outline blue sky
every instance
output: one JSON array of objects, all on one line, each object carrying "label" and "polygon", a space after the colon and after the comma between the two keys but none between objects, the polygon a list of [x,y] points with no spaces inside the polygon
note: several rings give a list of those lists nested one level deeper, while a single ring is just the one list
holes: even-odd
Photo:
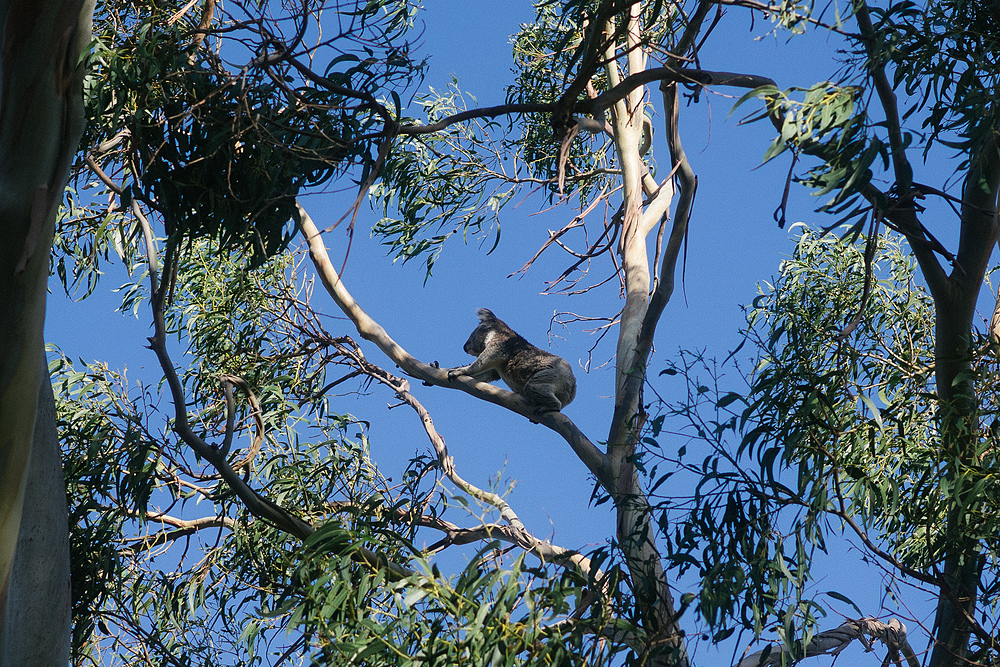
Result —
[{"label": "blue sky", "polygon": [[[608,317],[620,307],[615,282],[586,297],[540,296],[544,283],[565,269],[568,256],[549,251],[523,278],[509,278],[573,212],[567,208],[539,214],[547,203],[538,195],[502,212],[502,243],[493,254],[453,237],[425,284],[422,263],[396,264],[366,231],[379,216],[363,208],[343,279],[359,303],[408,351],[424,361],[455,367],[469,362],[461,347],[476,323],[475,308],[488,307],[530,341],[566,357],[577,371],[578,399],[564,411],[596,442],[605,440],[613,403],[613,369],[605,366],[586,373],[580,368],[594,339],[579,327],[554,331],[563,338],[547,340],[550,320],[557,310]],[[652,362],[653,376],[681,349],[704,349],[721,359],[738,344],[743,305],[754,299],[757,283],[770,278],[793,246],[788,233],[772,220],[789,162],[783,158],[761,167],[760,160],[774,133],[770,125],[739,126],[738,115],[729,117],[734,98],[710,93],[701,104],[682,109],[682,137],[700,184],[689,236],[685,273],[661,321]],[[615,527],[609,505],[590,507],[592,485],[585,467],[555,433],[462,393],[415,383],[414,392],[427,407],[448,444],[461,475],[483,488],[500,471],[501,479],[517,481],[509,501],[531,531],[574,549],[604,543]],[[453,77],[484,106],[502,103],[511,74],[510,36],[534,14],[524,1],[427,0],[423,49],[431,58],[425,86],[445,87]],[[53,278],[46,337],[74,358],[99,359],[154,382],[160,377],[154,354],[144,346],[150,332],[148,311],[137,316],[114,314],[119,298],[110,291],[125,280],[112,272],[94,296],[79,304],[67,300]],[[758,18],[753,41],[748,16],[733,10],[701,56],[703,68],[768,75],[783,87],[812,84],[835,73],[834,52],[822,34],[798,38],[786,45],[784,36],[762,36],[768,26]],[[414,413],[386,407],[394,397],[378,388],[368,397],[345,396],[332,407],[371,422],[372,453],[387,476],[398,475],[413,454],[430,450]],[[862,577],[857,558],[839,547],[818,590],[836,588],[861,604],[878,602],[878,572],[870,567]],[[306,197],[303,202],[321,229],[341,217],[349,204],[349,196]],[[812,211],[816,201],[794,185],[788,223],[830,224]],[[344,260],[346,237],[341,227],[324,237],[336,267]],[[595,366],[610,359],[614,347],[610,338],[595,354]],[[331,299],[318,295],[319,309],[335,318],[339,315]],[[365,353],[378,364],[388,361],[370,346]],[[349,333],[346,322],[328,325],[334,333]],[[180,363],[182,349],[174,342],[171,352]],[[669,394],[671,387],[665,380],[657,388]],[[866,613],[877,613],[878,608],[861,606]]]}]

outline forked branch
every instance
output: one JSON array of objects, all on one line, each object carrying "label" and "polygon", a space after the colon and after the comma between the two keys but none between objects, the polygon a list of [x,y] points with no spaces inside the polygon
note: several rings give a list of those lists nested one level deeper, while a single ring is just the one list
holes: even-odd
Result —
[{"label": "forked branch", "polygon": [[306,241],[314,267],[326,289],[338,306],[353,323],[361,336],[373,343],[408,375],[433,385],[460,389],[478,398],[494,403],[542,424],[559,433],[570,445],[579,458],[606,488],[611,488],[606,455],[589,440],[570,419],[560,412],[548,412],[536,416],[533,406],[520,396],[485,382],[479,382],[465,375],[449,381],[447,371],[417,360],[388,335],[386,331],[365,312],[349,293],[332,264],[319,230],[301,204],[297,203],[295,217],[301,233]]}]

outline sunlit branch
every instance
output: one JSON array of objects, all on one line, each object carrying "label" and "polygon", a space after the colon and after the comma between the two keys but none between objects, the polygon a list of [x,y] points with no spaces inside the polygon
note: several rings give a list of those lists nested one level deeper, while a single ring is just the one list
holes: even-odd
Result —
[{"label": "sunlit branch", "polygon": [[131,137],[131,131],[127,129],[124,129],[117,132],[114,136],[98,145],[92,152],[92,156],[100,156],[114,148],[125,139]]},{"label": "sunlit branch", "polygon": [[687,158],[680,139],[679,126],[679,112],[676,85],[663,86],[663,97],[667,123],[668,143],[675,173],[680,185],[680,195],[674,215],[673,226],[661,262],[659,273],[660,279],[651,296],[638,341],[638,346],[643,354],[648,354],[651,349],[657,324],[673,292],[675,281],[676,265],[687,231],[697,185],[697,179]]},{"label": "sunlit branch", "polygon": [[338,306],[351,320],[361,337],[373,343],[408,375],[433,385],[460,389],[478,398],[494,403],[542,424],[559,433],[570,445],[581,460],[603,485],[609,484],[609,480],[605,454],[592,443],[569,418],[560,412],[548,412],[536,416],[533,406],[520,396],[485,382],[479,382],[465,375],[449,382],[447,371],[417,360],[389,336],[387,332],[362,309],[347,290],[331,262],[319,231],[305,209],[297,202],[295,217],[301,232],[307,243],[315,269],[326,289]]},{"label": "sunlit branch", "polygon": [[216,517],[208,517],[190,520],[185,520],[162,514],[148,513],[147,518],[175,527],[175,529],[162,531],[134,539],[135,544],[129,548],[140,550],[148,550],[194,534],[201,530],[216,528],[225,528],[231,530],[235,527],[235,521],[231,518],[222,516]]},{"label": "sunlit branch", "polygon": [[505,526],[482,525],[473,529],[461,529],[456,526],[439,523],[429,526],[446,532],[446,537],[429,550],[435,551],[451,544],[462,544],[485,539],[500,539],[514,544],[545,562],[561,562],[570,564],[589,580],[603,581],[603,574],[592,566],[590,560],[577,552],[553,545],[546,541],[535,538],[527,529],[508,502],[498,494],[484,490],[463,479],[456,471],[453,458],[449,453],[444,439],[437,431],[429,412],[409,390],[409,381],[391,374],[366,360],[362,352],[350,338],[328,340],[337,351],[365,374],[392,389],[397,396],[415,411],[419,418],[445,476],[459,489],[469,496],[496,509],[505,522]]},{"label": "sunlit branch", "polygon": [[[905,625],[897,619],[892,619],[887,623],[871,617],[846,622],[837,628],[816,634],[804,648],[805,658],[823,655],[836,656],[855,640],[861,641],[870,649],[870,644],[864,637],[880,640],[888,650],[887,662],[899,663],[900,655],[906,660],[908,667],[919,667],[920,663],[907,639]],[[736,667],[773,667],[790,663],[799,657],[786,646],[772,645],[765,649],[743,658]],[[769,652],[765,658],[765,651]]]},{"label": "sunlit branch", "polygon": [[89,155],[85,157],[84,162],[105,185],[113,192],[118,195],[121,195],[123,191],[121,187],[112,180],[101,168],[93,157]]},{"label": "sunlit branch", "polygon": [[573,629],[582,628],[584,632],[594,635],[613,644],[620,645],[626,645],[633,649],[637,654],[643,652],[645,647],[642,641],[630,630],[616,627],[610,624],[599,627],[595,627],[592,620],[574,617],[570,617],[544,626],[545,630],[557,636],[571,626]]}]

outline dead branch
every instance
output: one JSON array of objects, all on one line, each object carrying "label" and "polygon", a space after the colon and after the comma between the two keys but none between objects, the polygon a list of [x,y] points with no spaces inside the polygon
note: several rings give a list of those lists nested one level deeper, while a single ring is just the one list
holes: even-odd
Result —
[{"label": "dead branch", "polygon": [[[914,651],[907,641],[905,625],[895,618],[886,623],[870,617],[848,621],[837,628],[816,634],[805,648],[804,657],[812,657],[822,655],[836,656],[855,640],[862,641],[868,650],[872,650],[870,643],[864,638],[869,637],[883,643],[889,651],[886,660],[899,664],[900,655],[906,660],[908,667],[919,667],[919,662]],[[743,658],[736,667],[774,667],[780,665],[790,665],[797,661],[787,647],[771,644],[769,647]]]}]

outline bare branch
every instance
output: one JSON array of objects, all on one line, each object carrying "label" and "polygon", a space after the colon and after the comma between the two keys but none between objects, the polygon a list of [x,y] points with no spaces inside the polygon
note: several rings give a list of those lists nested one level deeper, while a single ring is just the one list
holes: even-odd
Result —
[{"label": "bare branch", "polygon": [[184,520],[162,514],[148,513],[146,518],[176,527],[175,529],[162,531],[134,539],[135,544],[129,548],[137,550],[148,550],[191,535],[201,530],[216,528],[224,528],[232,530],[235,526],[235,521],[231,518],[222,516],[216,517],[207,517],[190,520]]},{"label": "bare branch", "polygon": [[727,86],[753,89],[768,85],[774,85],[774,80],[764,76],[673,67],[649,68],[648,69],[631,74],[609,90],[592,99],[582,100],[575,105],[576,113],[596,114],[602,112],[640,87],[658,81],[665,81],[690,85],[709,86]]},{"label": "bare branch", "polygon": [[[920,663],[907,639],[905,625],[897,619],[892,619],[887,623],[869,617],[846,622],[837,628],[820,633],[814,636],[804,651],[805,657],[812,657],[822,655],[836,656],[855,640],[859,640],[869,646],[864,637],[870,637],[883,643],[888,650],[887,663],[891,661],[899,664],[900,654],[906,660],[908,667],[919,667]],[[792,652],[786,647],[771,644],[768,648],[745,657],[738,663],[737,667],[773,667],[792,663],[795,659]]]},{"label": "bare branch", "polygon": [[583,226],[586,216],[590,214],[597,206],[605,200],[606,188],[603,188],[591,204],[557,232],[549,231],[549,237],[539,250],[521,268],[507,276],[509,278],[519,273],[525,273],[544,251],[559,238],[571,230]]},{"label": "bare branch", "polygon": [[84,160],[86,164],[111,191],[118,195],[121,195],[123,191],[121,187],[112,180],[101,168],[97,163],[93,156],[88,155]]},{"label": "bare branch", "polygon": [[427,125],[404,125],[399,127],[398,134],[403,135],[413,136],[438,132],[454,124],[478,118],[491,118],[508,115],[531,113],[548,113],[554,111],[555,105],[551,103],[524,103],[522,104],[507,104],[463,111],[447,117],[437,122]]},{"label": "bare branch", "polygon": [[243,458],[233,464],[233,470],[239,470],[249,467],[263,446],[264,433],[263,411],[259,401],[247,382],[240,377],[229,375],[223,375],[219,378],[227,389],[227,423],[226,440],[220,448],[223,455],[228,454],[228,450],[231,439],[229,420],[231,416],[230,409],[231,386],[236,385],[243,391],[251,408],[251,416],[254,420],[255,430],[254,438],[250,447]]},{"label": "bare branch", "polygon": [[485,382],[479,382],[465,375],[449,382],[447,371],[417,360],[389,336],[387,332],[362,309],[347,290],[332,264],[318,229],[301,204],[297,203],[295,214],[300,231],[306,241],[316,271],[327,290],[338,306],[353,323],[361,336],[373,343],[408,375],[427,383],[443,387],[458,388],[478,398],[500,405],[529,419],[537,421],[563,436],[578,456],[603,485],[609,481],[605,454],[592,443],[569,418],[559,412],[551,412],[535,415],[533,406],[520,396]]}]

